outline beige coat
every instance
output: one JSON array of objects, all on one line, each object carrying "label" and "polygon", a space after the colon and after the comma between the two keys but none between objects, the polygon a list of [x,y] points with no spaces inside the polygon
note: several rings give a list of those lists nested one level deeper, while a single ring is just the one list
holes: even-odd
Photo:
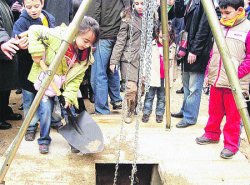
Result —
[{"label": "beige coat", "polygon": [[[231,28],[227,29],[223,27],[223,30],[228,48],[230,53],[232,57],[232,61],[235,67],[236,72],[238,71],[238,67],[246,57],[246,48],[245,41],[250,28],[250,22],[246,19],[245,19],[237,25]],[[219,51],[217,46],[215,42],[213,48],[213,53],[208,69],[208,81],[209,85],[214,85],[212,86],[218,87],[231,88],[231,86],[227,77],[225,69],[221,58],[219,52]],[[250,73],[243,78],[239,80],[243,91],[248,92],[249,85],[250,79]]]},{"label": "beige coat", "polygon": [[[130,31],[131,19],[130,15],[125,16],[127,15],[122,14],[122,21],[119,32],[117,36],[117,40],[112,52],[111,58],[110,60],[110,64],[121,65],[121,76],[124,81],[126,78],[127,70],[126,72],[127,67],[129,66],[128,80],[131,81],[138,82],[139,66],[140,60],[140,56],[141,34],[141,17],[137,14],[135,14],[132,26],[133,31],[132,40],[132,45],[130,49],[130,43],[129,45],[130,37]],[[131,63],[130,67],[128,62],[129,60]]]},{"label": "beige coat", "polygon": [[[159,87],[161,86],[160,79],[160,54],[163,54],[163,51],[159,51],[159,49],[156,42],[154,40],[152,43],[152,62],[151,67],[150,82],[150,86],[155,87]],[[177,72],[176,73],[177,66],[175,58],[176,47],[176,43],[172,43],[169,48],[169,66],[170,86],[172,86],[173,82],[176,78]]]}]

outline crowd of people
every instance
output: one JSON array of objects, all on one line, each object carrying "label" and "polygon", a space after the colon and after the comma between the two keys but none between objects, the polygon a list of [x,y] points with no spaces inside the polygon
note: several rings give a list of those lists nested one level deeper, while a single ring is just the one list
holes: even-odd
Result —
[{"label": "crowd of people", "polygon": [[[70,108],[76,113],[86,110],[83,99],[88,97],[95,107],[95,114],[111,114],[110,106],[114,110],[122,109],[123,100],[120,92],[126,90],[124,98],[127,105],[125,123],[131,123],[136,112],[138,94],[140,67],[140,56],[142,28],[142,19],[145,6],[144,0],[111,0],[107,2],[100,0],[93,0],[87,13],[78,29],[78,33],[73,41],[69,46],[54,78],[55,83],[61,91],[65,103],[63,108]],[[179,112],[170,114],[173,118],[181,118],[176,128],[185,128],[196,124],[198,116],[202,91],[204,84],[210,87],[209,110],[209,118],[206,125],[204,135],[196,138],[197,145],[219,143],[221,132],[220,125],[225,114],[226,122],[223,129],[224,141],[224,147],[220,154],[224,159],[232,158],[239,150],[241,126],[241,120],[225,70],[206,15],[200,0],[167,0],[169,43],[170,85],[176,80],[176,66],[181,64],[183,88],[176,92],[184,94],[183,104]],[[8,120],[22,120],[22,115],[14,112],[8,104],[11,90],[18,89],[22,94],[24,104],[20,107],[26,116],[37,92],[39,83],[43,79],[46,72],[42,65],[49,66],[61,43],[67,26],[73,18],[79,6],[82,1],[76,0],[67,1],[37,0],[2,0],[0,4],[0,47],[0,129],[10,129],[11,125]],[[246,99],[249,95],[250,69],[250,20],[250,1],[238,0],[213,0],[214,6],[224,34],[226,41]],[[153,101],[156,94],[157,98],[155,114],[157,123],[162,123],[165,110],[165,81],[163,51],[163,38],[161,20],[161,10],[160,1],[156,0],[155,4],[154,19],[154,32],[152,36],[152,60],[150,88],[145,94],[142,122],[147,123],[153,110]],[[58,98],[51,88],[46,90],[44,95],[25,135],[26,141],[33,141],[40,123],[39,151],[43,154],[48,153],[51,140],[49,135],[51,126],[57,129],[62,126],[61,119],[57,119],[52,116],[53,108]],[[72,147],[72,152],[77,150]],[[60,83],[55,80],[59,79]]]}]

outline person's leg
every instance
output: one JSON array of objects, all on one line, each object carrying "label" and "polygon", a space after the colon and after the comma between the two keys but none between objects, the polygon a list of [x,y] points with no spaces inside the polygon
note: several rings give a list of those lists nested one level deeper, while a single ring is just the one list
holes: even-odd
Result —
[{"label": "person's leg", "polygon": [[[191,125],[196,123],[197,121],[198,116],[199,112],[200,103],[202,90],[204,78],[204,74],[202,73],[189,72],[189,83],[188,90],[189,94],[185,93],[186,90],[187,92],[187,86],[186,82],[183,81],[184,87],[184,96],[186,95],[185,103],[182,109],[183,113],[183,121],[186,123]],[[185,78],[185,71],[183,75]]]},{"label": "person's leg", "polygon": [[96,46],[96,50],[94,53],[95,62],[92,66],[91,73],[91,84],[94,92],[95,102],[95,110],[97,113],[104,114],[108,114],[110,113],[108,101],[108,79],[107,72],[109,60],[112,52],[113,47],[113,43],[111,40],[105,39],[100,39]]},{"label": "person's leg", "polygon": [[6,118],[5,120],[6,111],[8,106],[9,99],[8,101],[9,97],[9,94],[8,96],[9,92],[7,91],[0,91],[0,129],[10,129],[12,127],[10,123],[5,122]]},{"label": "person's leg", "polygon": [[[22,89],[23,95],[23,108],[24,116],[26,117],[27,114],[35,97],[35,94],[26,90]],[[32,119],[27,130],[27,131],[31,132],[33,131],[35,132],[37,128],[37,123],[39,120],[39,116],[38,111],[36,111],[33,118]]]},{"label": "person's leg", "polygon": [[165,92],[164,83],[164,79],[161,79],[161,87],[158,87],[157,90],[157,98],[156,111],[156,115],[161,116],[163,116],[165,112]]},{"label": "person's leg", "polygon": [[218,141],[220,138],[221,131],[220,127],[222,120],[224,116],[225,110],[223,97],[224,95],[223,90],[222,88],[218,88],[211,86],[211,90],[209,100],[209,117],[206,125],[204,131],[205,129],[205,133],[204,136],[209,139],[216,141]]},{"label": "person's leg", "polygon": [[241,118],[234,99],[232,92],[230,89],[225,89],[224,92],[224,98],[223,98],[225,106],[226,118],[226,122],[223,129],[224,141],[224,148],[228,149],[234,153],[235,153],[239,150],[240,138],[240,124]]},{"label": "person's leg", "polygon": [[41,145],[49,145],[51,141],[51,139],[49,135],[50,133],[51,118],[53,103],[53,99],[46,96],[43,96],[43,97],[40,103],[38,111],[39,112],[40,124],[40,137],[38,140],[38,144]]},{"label": "person's leg", "polygon": [[[114,104],[116,102],[121,102],[122,100],[122,98],[120,94],[120,80],[119,71],[117,70],[115,71],[113,72],[115,73],[108,73],[108,90],[111,102],[109,103]],[[115,44],[115,41],[114,40],[110,43],[113,45],[112,48],[112,50]],[[111,49],[111,53],[112,55],[112,51]]]},{"label": "person's leg", "polygon": [[178,66],[178,62],[181,66],[181,72],[182,82],[182,86],[178,91],[177,89],[176,94],[183,94],[184,93],[183,82],[183,71],[184,73],[183,68],[183,62],[180,61],[182,60],[177,60],[177,64]]},{"label": "person's leg", "polygon": [[22,119],[22,115],[18,113],[14,113],[12,109],[9,105],[9,99],[11,92],[11,90],[6,90],[8,91],[2,91],[4,95],[3,103],[5,108],[4,107],[4,111],[3,116],[4,116],[4,120],[20,120]]},{"label": "person's leg", "polygon": [[190,94],[189,88],[189,84],[190,76],[189,72],[183,72],[182,75],[183,88],[184,92],[184,97],[182,107],[180,113],[184,114],[183,113],[186,102],[187,99]]},{"label": "person's leg", "polygon": [[122,100],[122,98],[120,94],[120,79],[118,70],[116,70],[113,74],[109,73],[108,76],[108,86],[109,94],[111,101],[110,103],[113,104],[116,102],[121,102]]},{"label": "person's leg", "polygon": [[59,100],[60,99],[56,96],[52,98],[51,98],[53,102],[52,103],[52,110],[51,123],[50,127],[57,130],[58,132],[58,129],[62,126],[63,126],[62,122],[60,121],[63,119],[62,115],[62,111],[61,106]]},{"label": "person's leg", "polygon": [[9,97],[10,91],[0,91],[0,121],[4,121],[6,120],[6,116],[8,107],[9,99],[8,101]]},{"label": "person's leg", "polygon": [[148,92],[146,93],[144,103],[143,114],[146,115],[150,115],[152,112],[153,101],[156,93],[156,87],[150,87]]},{"label": "person's leg", "polygon": [[89,96],[89,100],[92,104],[93,103],[95,102],[94,97],[94,93],[92,88],[90,84],[89,83],[88,88],[89,92],[88,90]]},{"label": "person's leg", "polygon": [[127,123],[131,123],[133,120],[134,115],[137,102],[136,101],[137,97],[136,99],[137,93],[137,83],[132,81],[128,81],[127,84],[127,88],[126,86],[127,90],[125,96],[125,98],[127,102],[127,113],[125,121]]}]

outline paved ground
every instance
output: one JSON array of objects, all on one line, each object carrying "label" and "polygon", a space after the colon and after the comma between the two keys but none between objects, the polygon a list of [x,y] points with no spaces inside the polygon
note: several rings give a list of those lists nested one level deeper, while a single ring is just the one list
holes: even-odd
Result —
[{"label": "paved ground", "polygon": [[[219,144],[203,146],[197,145],[194,140],[198,136],[203,135],[203,129],[207,119],[207,104],[208,96],[203,95],[201,105],[200,114],[197,125],[184,129],[177,129],[175,126],[180,119],[172,119],[171,130],[165,130],[165,124],[156,124],[154,115],[148,124],[140,124],[138,154],[138,163],[158,164],[158,170],[164,184],[182,185],[189,184],[205,184],[209,185],[214,184],[250,185],[250,166],[248,158],[250,153],[250,149],[244,131],[242,134],[242,144],[241,149],[232,160],[225,160],[220,158],[219,154],[223,147],[222,139]],[[39,155],[37,142],[22,142],[17,154],[6,177],[6,184],[51,184],[55,185],[60,184],[82,184],[91,185],[95,184],[95,163],[115,163],[116,161],[120,129],[120,114],[114,114],[110,116],[94,116],[94,118],[102,129],[105,140],[105,148],[102,153],[91,155],[75,155],[71,154],[67,142],[53,129],[51,134],[53,141],[50,147],[50,153],[47,155]],[[134,137],[135,123],[129,125],[125,125],[124,134],[121,145],[121,163],[132,163],[134,154],[133,146]],[[181,96],[174,93],[177,87],[180,82],[178,81],[172,90],[171,97],[171,107],[172,111],[178,111],[182,103]],[[5,131],[5,139],[8,132],[12,134],[7,138],[13,138],[14,134],[18,129],[19,123],[13,123],[14,128],[9,131]],[[1,150],[1,154],[7,147],[8,143],[11,139],[8,142],[1,140],[2,145]],[[87,106],[92,111],[93,106]],[[0,158],[3,162],[4,155]],[[1,137],[4,131],[0,131]],[[19,98],[14,95],[13,99]]]}]

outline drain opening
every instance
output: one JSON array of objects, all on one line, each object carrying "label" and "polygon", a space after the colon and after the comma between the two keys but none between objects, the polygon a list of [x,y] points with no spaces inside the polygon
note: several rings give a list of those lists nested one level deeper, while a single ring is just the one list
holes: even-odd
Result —
[{"label": "drain opening", "polygon": [[[135,179],[136,179],[135,185],[162,185],[162,184],[158,170],[158,165],[156,164],[137,164],[137,171]],[[115,164],[106,164],[108,163],[102,164],[99,163],[95,165],[96,171],[96,185],[109,185],[113,184],[115,168]],[[130,184],[130,178],[132,166],[131,164],[119,164],[119,167],[117,181],[116,185],[126,185]]]}]

